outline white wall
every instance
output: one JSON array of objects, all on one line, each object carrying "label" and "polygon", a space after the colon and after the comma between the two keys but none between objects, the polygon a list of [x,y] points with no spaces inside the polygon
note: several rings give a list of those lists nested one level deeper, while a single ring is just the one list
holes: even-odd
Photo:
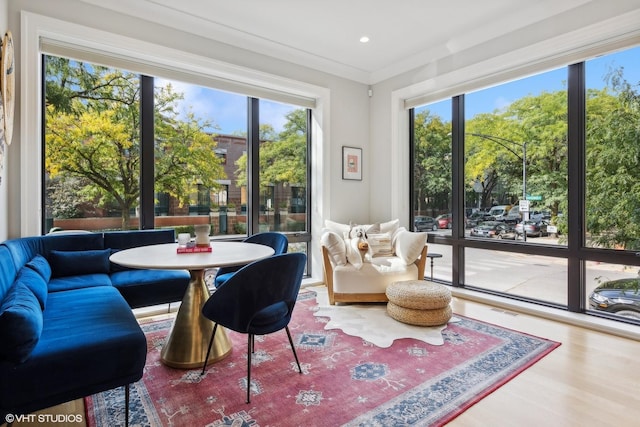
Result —
[{"label": "white wall", "polygon": [[[9,168],[7,156],[9,147],[5,143],[4,150],[5,156],[1,165],[0,178],[0,242],[6,239],[8,235],[8,194],[7,171]],[[3,36],[9,28],[8,23],[8,0],[0,0],[0,34]]]}]

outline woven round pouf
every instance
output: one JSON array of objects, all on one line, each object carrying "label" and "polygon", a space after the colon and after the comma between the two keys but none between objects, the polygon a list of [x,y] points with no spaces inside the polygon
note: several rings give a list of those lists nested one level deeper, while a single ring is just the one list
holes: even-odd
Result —
[{"label": "woven round pouf", "polygon": [[386,295],[389,301],[387,309],[388,314],[394,319],[404,323],[423,326],[432,326],[445,324],[450,320],[452,313],[450,306],[451,296],[450,290],[441,285],[430,282],[419,280],[413,280],[409,281],[392,282],[386,289]]},{"label": "woven round pouf", "polygon": [[391,302],[387,302],[387,313],[394,319],[403,323],[419,326],[433,326],[444,325],[451,319],[452,313],[451,307],[447,305],[447,306],[443,308],[426,310],[414,309],[399,306]]}]

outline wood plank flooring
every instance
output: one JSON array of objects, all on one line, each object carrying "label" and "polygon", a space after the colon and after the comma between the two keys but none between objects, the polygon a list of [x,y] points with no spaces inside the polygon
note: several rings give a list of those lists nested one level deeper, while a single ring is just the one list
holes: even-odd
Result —
[{"label": "wood plank flooring", "polygon": [[[633,340],[541,318],[455,297],[452,302],[453,311],[458,314],[561,342],[561,346],[530,368],[482,400],[450,423],[451,427],[505,427],[509,426],[526,427],[573,427],[608,426],[623,427],[640,426],[640,342]],[[84,421],[84,407],[82,399],[38,412],[45,414],[81,414]],[[38,424],[13,423],[15,426],[57,427],[60,423]],[[72,424],[81,427],[84,423]]]}]

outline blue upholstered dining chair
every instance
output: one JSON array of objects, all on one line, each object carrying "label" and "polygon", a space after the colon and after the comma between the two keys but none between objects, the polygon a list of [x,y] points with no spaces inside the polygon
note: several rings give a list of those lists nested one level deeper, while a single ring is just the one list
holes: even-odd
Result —
[{"label": "blue upholstered dining chair", "polygon": [[[274,255],[286,253],[288,249],[288,240],[284,234],[276,232],[264,232],[255,234],[246,238],[243,242],[266,245],[274,249]],[[214,286],[217,288],[234,274],[235,271],[239,270],[243,266],[234,266],[230,267],[222,267],[218,270],[214,279]]]},{"label": "blue upholstered dining chair", "polygon": [[306,255],[302,253],[286,253],[259,260],[247,265],[236,272],[212,294],[202,308],[203,316],[215,322],[202,372],[204,374],[214,338],[219,325],[240,333],[247,334],[248,339],[247,350],[247,392],[246,403],[250,403],[251,375],[251,355],[255,349],[254,335],[267,335],[285,328],[300,374],[302,372],[293,341],[288,327],[297,298],[306,264]]}]

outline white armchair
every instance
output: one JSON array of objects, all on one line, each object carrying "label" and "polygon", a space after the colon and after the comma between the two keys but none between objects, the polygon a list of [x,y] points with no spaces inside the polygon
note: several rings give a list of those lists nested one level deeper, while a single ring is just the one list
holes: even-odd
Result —
[{"label": "white armchair", "polygon": [[423,279],[427,254],[427,233],[410,232],[398,225],[398,220],[385,223],[360,226],[353,226],[327,221],[321,240],[324,272],[330,303],[343,302],[387,302],[385,291],[388,285],[396,281]]}]

